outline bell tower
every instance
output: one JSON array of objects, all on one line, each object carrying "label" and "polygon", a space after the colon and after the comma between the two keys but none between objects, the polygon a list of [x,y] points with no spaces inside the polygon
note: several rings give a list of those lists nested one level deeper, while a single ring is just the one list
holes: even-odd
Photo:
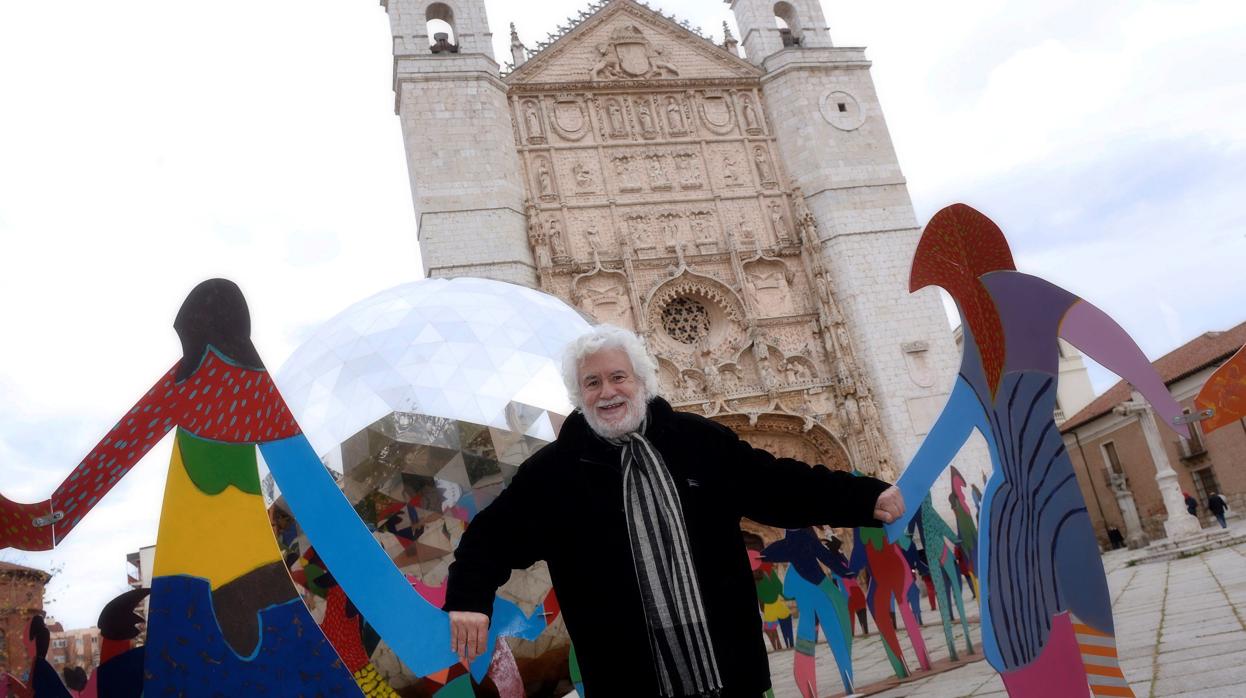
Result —
[{"label": "bell tower", "polygon": [[390,20],[394,60],[395,111],[400,118],[417,221],[419,242],[426,276],[473,276],[491,278],[536,287],[537,279],[526,230],[523,184],[504,84],[500,78],[483,0],[382,0]]},{"label": "bell tower", "polygon": [[[726,0],[734,13],[749,61],[763,69],[762,90],[778,148],[793,183],[799,187],[817,223],[819,253],[848,318],[854,347],[871,381],[885,431],[901,469],[911,458],[943,406],[960,361],[940,300],[933,288],[909,294],[909,267],[921,233],[871,76],[864,49],[834,46],[819,0]],[[972,481],[991,468],[984,444],[976,437],[958,457],[957,465]],[[935,504],[946,502],[946,495],[935,491]]]}]

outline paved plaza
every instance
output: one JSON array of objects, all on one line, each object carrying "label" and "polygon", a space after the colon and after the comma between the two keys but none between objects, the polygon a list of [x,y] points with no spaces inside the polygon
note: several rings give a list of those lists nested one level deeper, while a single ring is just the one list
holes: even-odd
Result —
[{"label": "paved plaza", "polygon": [[[1104,555],[1117,627],[1118,646],[1124,671],[1139,698],[1175,696],[1246,697],[1246,543],[1168,562],[1129,565],[1138,554],[1119,550]],[[853,654],[857,687],[881,698],[987,696],[1005,696],[1002,682],[981,656],[977,623],[970,625],[977,661],[931,676],[919,675],[909,682],[879,691],[869,689],[893,676],[871,621],[871,635],[854,637]],[[776,698],[801,698],[792,679],[792,650],[769,654]],[[822,696],[843,695],[829,647],[821,641],[817,657],[819,691]],[[937,663],[948,656],[936,612],[929,612],[923,599],[923,636],[932,661]],[[906,636],[899,633],[911,667],[917,666]],[[966,606],[971,618],[976,618],[976,602],[966,596]],[[1235,526],[1246,533],[1246,523]],[[964,648],[958,633],[958,651]]]}]

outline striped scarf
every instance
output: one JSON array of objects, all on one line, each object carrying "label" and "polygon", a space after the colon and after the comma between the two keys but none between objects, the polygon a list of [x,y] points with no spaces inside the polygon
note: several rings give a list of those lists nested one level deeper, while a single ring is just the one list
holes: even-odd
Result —
[{"label": "striped scarf", "polygon": [[611,442],[622,447],[621,460],[623,475],[624,505],[634,566],[644,605],[651,647],[661,696],[718,696],[723,686],[707,625],[701,591],[691,553],[680,500],[674,480],[659,453],[642,434],[646,426],[643,422],[639,429]]}]

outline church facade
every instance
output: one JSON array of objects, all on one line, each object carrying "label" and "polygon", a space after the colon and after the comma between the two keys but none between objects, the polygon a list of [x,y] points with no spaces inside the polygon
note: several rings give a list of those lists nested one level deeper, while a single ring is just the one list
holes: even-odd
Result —
[{"label": "church facade", "polygon": [[[611,0],[592,6],[554,41],[532,53],[512,34],[514,67],[503,74],[495,61],[483,0],[387,0],[394,45],[396,107],[406,146],[425,272],[431,276],[483,276],[536,287],[564,299],[595,318],[640,332],[659,361],[663,393],[679,408],[701,412],[775,453],[895,479],[944,404],[959,358],[936,292],[908,293],[908,269],[920,232],[862,49],[834,47],[818,0],[733,0],[744,56],[729,32],[721,45],[632,0]],[[972,443],[957,464],[972,482],[988,469],[985,448]],[[450,25],[450,37],[429,37],[427,25],[436,18]]]}]

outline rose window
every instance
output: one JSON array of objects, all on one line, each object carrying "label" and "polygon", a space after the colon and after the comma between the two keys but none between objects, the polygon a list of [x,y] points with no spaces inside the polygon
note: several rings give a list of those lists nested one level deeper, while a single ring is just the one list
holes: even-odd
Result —
[{"label": "rose window", "polygon": [[708,310],[698,301],[685,296],[674,299],[663,308],[661,318],[663,327],[669,336],[682,343],[692,345],[708,335],[710,330],[710,316]]}]

